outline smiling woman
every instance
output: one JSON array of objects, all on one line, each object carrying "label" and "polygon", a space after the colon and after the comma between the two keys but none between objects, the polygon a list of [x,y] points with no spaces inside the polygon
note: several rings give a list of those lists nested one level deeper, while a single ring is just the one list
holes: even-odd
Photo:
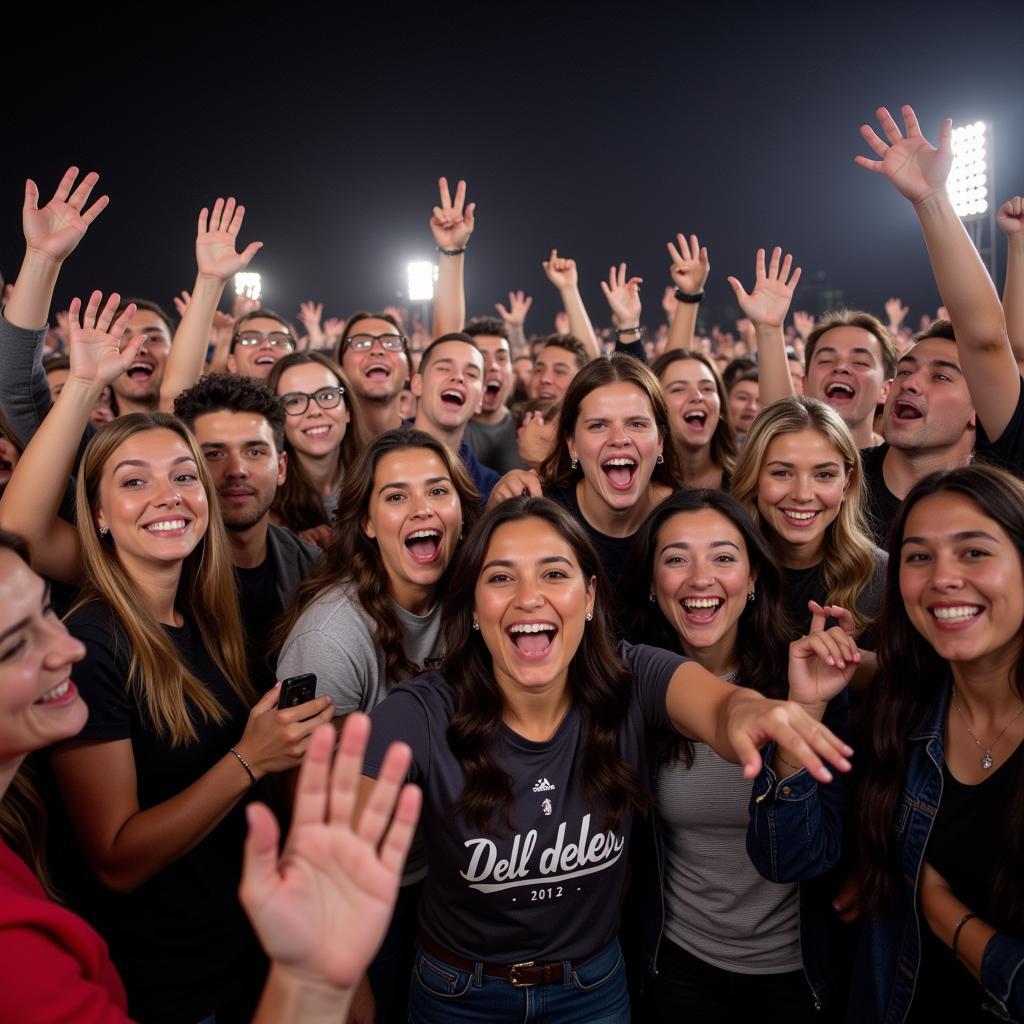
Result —
[{"label": "smiling woman", "polygon": [[771,736],[789,736],[820,779],[831,778],[799,734],[832,763],[845,770],[844,746],[802,710],[729,684],[671,652],[610,642],[609,594],[596,553],[579,523],[548,498],[510,498],[487,513],[466,538],[448,585],[443,669],[397,685],[373,713],[374,735],[364,771],[377,776],[388,736],[402,735],[413,749],[412,777],[424,784],[424,842],[429,869],[422,902],[409,1019],[416,1022],[519,1021],[532,1005],[544,1006],[546,1021],[629,1021],[629,1003],[617,935],[633,813],[651,802],[644,780],[650,734],[662,727],[716,745],[723,757],[743,765],[749,779],[760,761],[755,749]]}]

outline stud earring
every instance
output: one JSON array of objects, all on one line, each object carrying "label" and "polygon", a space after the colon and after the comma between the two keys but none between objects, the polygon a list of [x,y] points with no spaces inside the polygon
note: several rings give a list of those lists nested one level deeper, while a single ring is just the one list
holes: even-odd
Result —
[{"label": "stud earring", "polygon": [[656,596],[653,590],[649,593],[649,601],[653,604],[656,600]]},{"label": "stud earring", "polygon": [[579,463],[577,458],[571,458],[571,468],[574,472],[578,467]]},{"label": "stud earring", "polygon": [[99,529],[99,533],[101,538],[105,538],[109,532],[109,528],[102,525]]},{"label": "stud earring", "polygon": [[472,626],[473,630],[478,631],[480,630],[480,625],[478,619],[473,619]]},{"label": "stud earring", "polygon": [[664,458],[663,454],[659,452],[656,458],[656,464],[660,465],[664,464]]},{"label": "stud earring", "polygon": [[586,621],[589,622],[593,620],[593,612],[588,611],[586,614]]}]

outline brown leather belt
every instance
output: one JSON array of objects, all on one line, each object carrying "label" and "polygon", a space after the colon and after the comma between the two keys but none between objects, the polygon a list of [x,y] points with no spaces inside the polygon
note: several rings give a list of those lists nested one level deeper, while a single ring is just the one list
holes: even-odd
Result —
[{"label": "brown leather belt", "polygon": [[[565,975],[565,961],[538,962],[528,961],[512,964],[483,964],[482,972],[485,976],[499,978],[509,982],[516,987],[520,987],[561,982]],[[473,974],[476,970],[476,962],[465,959],[445,949],[428,937],[421,930],[418,937],[419,944],[425,952],[443,962],[459,969]],[[580,963],[591,957],[584,957],[575,962]]]}]

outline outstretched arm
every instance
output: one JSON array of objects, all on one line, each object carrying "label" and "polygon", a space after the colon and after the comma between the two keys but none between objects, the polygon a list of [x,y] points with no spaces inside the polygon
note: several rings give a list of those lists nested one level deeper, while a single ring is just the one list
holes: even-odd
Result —
[{"label": "outstretched arm", "polygon": [[218,198],[214,203],[212,216],[204,206],[199,215],[196,248],[198,272],[193,292],[178,327],[165,369],[160,391],[159,409],[172,412],[175,398],[184,390],[195,385],[203,369],[215,313],[227,281],[246,268],[262,246],[263,242],[251,242],[240,255],[234,250],[246,209],[233,198]]},{"label": "outstretched arm", "polygon": [[1003,309],[1008,336],[1015,358],[1019,365],[1024,361],[1024,198],[1016,196],[1002,205],[997,216],[997,223],[1007,237],[1007,265],[1003,299]]},{"label": "outstretched arm", "polygon": [[475,228],[475,203],[466,204],[466,183],[462,180],[458,181],[454,202],[451,197],[447,180],[443,177],[439,179],[440,206],[434,208],[430,226],[438,251],[438,277],[434,307],[433,336],[437,338],[444,334],[461,331],[465,324],[466,308],[464,277],[465,250]]},{"label": "outstretched arm", "polygon": [[553,249],[548,260],[542,264],[549,281],[558,289],[569,323],[570,333],[584,345],[590,358],[597,358],[601,353],[599,343],[579,291],[577,266],[574,260],[558,256],[557,250]]},{"label": "outstretched arm", "polygon": [[672,261],[670,272],[674,288],[695,301],[677,301],[670,323],[669,335],[665,351],[692,348],[694,334],[700,302],[710,270],[706,247],[700,247],[696,234],[691,234],[689,242],[681,232],[677,237],[677,244],[667,243],[667,248]]},{"label": "outstretched arm", "polygon": [[886,107],[879,107],[876,113],[887,141],[883,141],[869,125],[861,125],[861,135],[879,159],[856,156],[857,165],[886,176],[896,189],[913,204],[923,230],[936,283],[955,330],[962,369],[979,418],[990,440],[999,439],[1014,413],[1020,393],[1020,376],[1010,344],[999,296],[978,253],[954,209],[945,186],[953,160],[951,120],[946,119],[940,128],[938,146],[933,148],[924,137],[913,109],[905,104],[901,109],[907,134],[905,138]]},{"label": "outstretched arm", "polygon": [[767,273],[765,269],[765,249],[758,249],[755,261],[755,288],[749,295],[736,277],[729,277],[728,281],[742,310],[754,325],[759,357],[759,380],[762,405],[767,405],[784,397],[795,394],[786,357],[783,326],[801,271],[799,267],[792,269],[792,254],[786,254],[783,260],[781,247],[774,247]]},{"label": "outstretched arm", "polygon": [[88,416],[102,391],[131,364],[146,336],[141,333],[121,347],[125,327],[135,312],[135,305],[129,305],[115,322],[113,318],[120,299],[114,292],[101,312],[102,294],[94,291],[80,321],[81,301],[74,298],[69,309],[71,373],[57,401],[22,454],[0,502],[0,526],[22,535],[29,543],[33,566],[41,575],[76,584],[81,577],[81,555],[78,529],[58,518],[58,510]]}]

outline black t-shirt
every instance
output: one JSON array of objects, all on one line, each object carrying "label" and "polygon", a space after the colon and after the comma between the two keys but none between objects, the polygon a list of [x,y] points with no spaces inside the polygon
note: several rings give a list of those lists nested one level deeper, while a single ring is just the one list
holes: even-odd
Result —
[{"label": "black t-shirt", "polygon": [[[992,882],[1005,849],[1006,815],[1016,799],[1016,789],[1024,747],[1023,742],[1010,757],[988,777],[976,785],[966,785],[955,779],[944,764],[942,797],[926,849],[926,860],[950,885],[957,897],[984,920],[992,922]],[[980,1009],[985,997],[981,986],[947,946],[931,932],[921,916],[922,963],[911,1013],[911,1021],[955,1020],[959,1022],[992,1021],[992,1016]]]},{"label": "black t-shirt", "polygon": [[883,461],[890,447],[886,442],[876,446],[860,450],[865,487],[866,509],[868,524],[872,532],[875,544],[882,548],[886,548],[888,532],[897,514],[901,500],[891,492],[885,482],[883,472]]},{"label": "black t-shirt", "polygon": [[[76,896],[84,912],[110,945],[111,956],[125,984],[132,1016],[146,1022],[196,1021],[224,1007],[247,1004],[261,987],[266,965],[237,897],[246,825],[243,806],[252,798],[264,799],[262,783],[253,788],[197,846],[130,893],[118,894],[96,885]],[[194,714],[198,740],[177,747],[155,730],[127,686],[130,655],[127,641],[108,608],[98,603],[83,608],[67,621],[68,630],[87,645],[86,658],[74,667],[73,678],[89,708],[89,718],[78,739],[100,741],[131,740],[140,809],[144,810],[179,794],[212,767],[241,737],[249,712],[209,656],[194,626],[165,627],[182,659],[228,712],[224,724],[211,723]]]},{"label": "black t-shirt", "polygon": [[245,634],[248,660],[252,684],[259,695],[267,692],[275,683],[275,673],[267,657],[274,624],[282,610],[277,591],[277,577],[269,554],[259,566],[252,568],[235,567],[241,615]]},{"label": "black t-shirt", "polygon": [[[447,730],[454,712],[454,694],[442,674],[433,671],[396,687],[372,713],[373,727],[364,772],[376,778],[388,744],[399,739],[411,745],[414,754],[409,778],[424,789],[421,829],[427,852],[428,874],[420,914],[421,927],[441,946],[469,960],[500,963],[578,959],[599,951],[615,937],[619,923],[632,815],[626,814],[615,833],[605,829],[603,808],[586,805],[577,778],[582,739],[580,711],[572,706],[554,735],[546,742],[531,742],[504,726],[496,760],[512,781],[511,832],[496,826],[493,834],[485,834],[449,810],[462,794],[465,776],[447,741]],[[623,644],[618,648],[633,676],[632,698],[618,735],[617,751],[644,779],[654,729],[670,728],[665,705],[669,680],[684,658],[661,649]]]}]

